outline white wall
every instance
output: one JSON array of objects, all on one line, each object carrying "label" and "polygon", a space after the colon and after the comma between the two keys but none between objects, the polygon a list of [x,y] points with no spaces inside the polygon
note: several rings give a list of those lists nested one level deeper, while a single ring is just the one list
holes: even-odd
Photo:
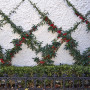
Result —
[{"label": "white wall", "polygon": [[[48,17],[59,27],[63,27],[62,28],[64,31],[69,29],[69,28],[73,27],[75,23],[80,21],[80,20],[74,13],[72,9],[73,8],[68,7],[68,6],[65,2],[65,0],[30,0],[34,3],[36,3],[37,7],[39,7],[42,12],[47,12],[49,13]],[[18,9],[14,15],[13,13],[10,17],[13,22],[18,26],[22,26],[24,28],[24,32],[25,31],[29,30],[32,26],[33,24],[37,24],[41,21],[40,16],[36,10],[32,7],[28,1],[29,0],[25,0]],[[17,54],[13,57],[12,61],[12,65],[21,66],[32,66],[37,65],[32,58],[36,57],[34,56],[39,56],[41,59],[41,54],[37,55],[36,55],[34,51],[30,50],[24,43],[22,46],[22,50]],[[84,23],[82,24],[80,24],[78,28],[75,32],[72,33],[72,37],[77,41],[78,41],[79,45],[77,49],[80,50],[81,54],[90,46],[90,32],[88,33],[87,33],[86,29],[86,24]],[[17,34],[14,34],[12,31],[12,29],[9,24],[7,24],[1,28],[4,30],[0,30],[0,44],[3,48],[3,52],[5,52],[5,49],[11,49],[13,46],[12,42],[11,44],[10,42],[14,39],[19,38],[21,37]],[[51,42],[57,35],[55,32],[55,34],[51,34],[53,33],[47,31],[48,25],[43,25],[45,26],[40,26],[38,29],[38,31],[34,32],[34,34],[37,38],[37,40],[42,41],[43,41],[42,47],[43,45],[44,47],[47,43],[50,44]],[[57,57],[54,59],[52,60],[56,61],[54,63],[55,65],[59,65],[60,63],[65,64],[73,64],[74,62],[72,55],[71,57],[68,50],[64,50],[65,44],[66,43],[63,43],[57,53]],[[0,0],[0,8],[5,14],[9,15],[10,11],[18,5],[21,1],[22,0]],[[84,15],[90,10],[90,0],[69,0],[78,10],[78,11]],[[0,18],[1,20],[1,16]]]}]

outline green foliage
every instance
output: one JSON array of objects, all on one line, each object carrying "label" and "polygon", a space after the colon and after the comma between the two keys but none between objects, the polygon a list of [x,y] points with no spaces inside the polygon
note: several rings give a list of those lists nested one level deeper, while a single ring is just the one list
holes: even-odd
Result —
[{"label": "green foliage", "polygon": [[3,58],[2,47],[0,45],[0,59]]},{"label": "green foliage", "polygon": [[85,16],[86,18],[90,15],[90,11],[88,11]]},{"label": "green foliage", "polygon": [[16,67],[12,66],[6,67],[2,67],[0,70],[0,76],[1,76],[5,73],[11,76],[14,74],[18,74],[19,76],[23,76],[24,73],[25,75],[25,73],[29,75],[30,76],[31,76],[36,73],[37,74],[40,76],[44,75],[42,74],[47,74],[48,76],[52,76],[54,73],[58,75],[59,76],[64,75],[62,74],[67,74],[68,76],[72,76],[70,75],[75,74],[77,76],[81,76],[82,74],[86,74],[86,76],[90,77],[90,73],[89,75],[90,71],[90,66],[82,66],[78,65],[80,66],[76,65],[64,65],[56,66],[52,65],[54,66],[41,66],[27,67]]},{"label": "green foliage", "polygon": [[87,24],[87,29],[90,30],[90,23]]}]

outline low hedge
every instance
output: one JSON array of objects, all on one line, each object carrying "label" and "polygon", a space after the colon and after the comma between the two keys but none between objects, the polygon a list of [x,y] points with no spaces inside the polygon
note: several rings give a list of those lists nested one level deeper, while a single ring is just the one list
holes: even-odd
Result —
[{"label": "low hedge", "polygon": [[52,76],[54,73],[58,75],[58,76],[62,76],[63,74],[67,74],[67,76],[72,76],[70,75],[75,74],[77,76],[82,76],[80,75],[84,74],[88,77],[90,77],[90,66],[86,66],[72,65],[63,65],[57,66],[51,65],[53,66],[41,66],[27,67],[23,67],[9,66],[8,67],[6,66],[0,68],[0,76],[3,76],[3,74],[9,74],[7,75],[12,76],[14,74],[18,74],[19,76],[23,76],[24,74],[28,74],[30,76],[34,76],[32,75],[36,73],[38,76],[42,76],[44,73],[48,75],[48,76]]}]

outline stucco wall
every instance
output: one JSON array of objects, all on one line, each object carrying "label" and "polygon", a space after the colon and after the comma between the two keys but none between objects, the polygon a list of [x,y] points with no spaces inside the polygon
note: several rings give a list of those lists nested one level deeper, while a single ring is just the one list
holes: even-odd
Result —
[{"label": "stucco wall", "polygon": [[[59,27],[63,27],[62,28],[64,31],[69,29],[69,28],[73,27],[75,23],[80,21],[80,20],[74,13],[72,9],[73,8],[68,7],[68,6],[65,1],[66,0],[30,0],[34,3],[36,3],[37,7],[39,7],[42,12],[47,12],[49,13],[48,17]],[[36,10],[32,7],[28,1],[29,0],[25,0],[19,7],[16,11],[16,13],[12,14],[10,17],[11,20],[18,26],[22,26],[24,30],[25,31],[30,30],[33,24],[37,24],[41,21],[40,16]],[[12,65],[21,66],[32,66],[37,65],[32,58],[33,58],[36,56],[40,57],[41,59],[41,54],[36,55],[35,52],[28,48],[27,49],[27,45],[23,44],[22,46],[22,50],[17,54],[13,57],[12,61]],[[79,43],[79,47],[78,45],[77,49],[80,50],[81,54],[86,50],[86,48],[90,47],[90,32],[87,33],[86,29],[86,25],[87,24],[83,23],[79,25],[77,30],[76,31],[72,33],[72,37]],[[14,46],[12,45],[14,44],[10,43],[13,39],[19,38],[18,39],[21,37],[17,34],[14,34],[12,30],[12,29],[9,24],[5,24],[0,30],[0,44],[3,48],[3,52],[5,53],[5,49],[10,49]],[[43,45],[44,47],[47,43],[50,44],[51,44],[51,42],[56,36],[57,38],[57,33],[52,33],[47,31],[48,25],[43,25],[45,26],[40,26],[38,29],[38,31],[34,32],[34,34],[36,37],[38,41],[43,41],[42,47]],[[60,48],[57,52],[57,57],[52,60],[56,61],[54,63],[55,65],[59,65],[60,63],[65,64],[73,64],[74,62],[73,57],[70,55],[68,50],[64,50],[65,44],[66,43],[63,43]],[[5,14],[9,15],[9,14],[13,8],[14,8],[22,1],[20,0],[0,0],[0,8]],[[69,0],[78,10],[78,11],[84,15],[90,10],[90,0]],[[0,19],[2,19],[1,16]]]}]

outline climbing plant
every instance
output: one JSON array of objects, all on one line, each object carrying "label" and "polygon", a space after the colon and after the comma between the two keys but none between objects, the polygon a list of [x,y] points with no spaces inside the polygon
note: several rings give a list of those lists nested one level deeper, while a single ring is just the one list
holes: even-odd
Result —
[{"label": "climbing plant", "polygon": [[[86,17],[80,13],[78,11],[68,0],[66,0],[67,4],[74,10],[76,16],[77,15],[81,20],[82,21],[75,24],[75,25],[68,30],[64,31],[63,32],[62,27],[58,28],[58,26],[57,26],[51,21],[46,13],[41,12],[38,7],[29,0],[27,1],[29,1],[32,6],[33,4],[33,6],[41,16],[42,21],[36,25],[32,25],[34,26],[29,30],[25,32],[21,26],[18,26],[13,23],[14,22],[9,19],[10,15],[16,11],[21,4],[21,3],[25,1],[26,0],[21,0],[23,1],[19,3],[19,4],[14,10],[10,12],[9,16],[8,16],[4,13],[1,11],[0,10],[0,14],[3,18],[4,19],[0,21],[1,24],[0,25],[2,26],[6,24],[7,23],[9,23],[13,29],[14,34],[15,33],[18,33],[20,35],[20,39],[15,39],[11,42],[14,44],[14,47],[11,49],[5,51],[7,52],[3,53],[1,45],[0,48],[0,60],[3,65],[11,65],[11,61],[15,54],[19,52],[19,51],[23,49],[21,47],[23,43],[27,44],[28,47],[36,52],[36,54],[41,53],[42,53],[42,58],[37,57],[33,58],[34,60],[35,61],[36,61],[38,65],[48,65],[53,64],[53,62],[52,58],[56,57],[57,53],[58,50],[63,43],[66,42],[65,49],[68,50],[75,61],[75,64],[89,65],[90,63],[90,48],[86,48],[88,49],[82,54],[81,55],[79,50],[77,50],[78,42],[71,37],[71,33],[77,29],[77,28],[80,24],[85,22],[87,25],[88,31],[90,31],[90,24]],[[37,28],[45,24],[47,24],[49,26],[48,31],[53,33],[57,33],[58,35],[52,42],[52,44],[47,44],[46,46],[42,47],[42,42],[38,41],[33,33],[34,32],[39,29]],[[60,39],[62,40],[59,40]]]}]

